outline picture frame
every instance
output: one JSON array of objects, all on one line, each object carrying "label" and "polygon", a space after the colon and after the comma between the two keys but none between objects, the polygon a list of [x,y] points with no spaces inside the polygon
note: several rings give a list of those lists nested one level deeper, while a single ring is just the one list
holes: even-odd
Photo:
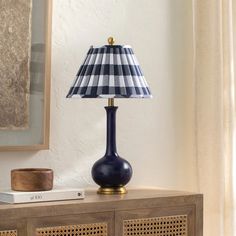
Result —
[{"label": "picture frame", "polygon": [[51,63],[51,41],[52,19],[52,8],[53,0],[32,0],[31,31],[32,38],[31,43],[30,79],[29,100],[29,125],[24,129],[0,129],[0,151],[33,151],[49,149],[50,121],[50,97]]}]

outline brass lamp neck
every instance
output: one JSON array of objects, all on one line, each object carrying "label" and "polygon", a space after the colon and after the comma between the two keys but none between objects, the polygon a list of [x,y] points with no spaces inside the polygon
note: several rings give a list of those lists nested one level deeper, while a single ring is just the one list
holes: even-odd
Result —
[{"label": "brass lamp neck", "polygon": [[114,98],[109,98],[108,101],[108,106],[112,106],[113,108],[114,104]]}]

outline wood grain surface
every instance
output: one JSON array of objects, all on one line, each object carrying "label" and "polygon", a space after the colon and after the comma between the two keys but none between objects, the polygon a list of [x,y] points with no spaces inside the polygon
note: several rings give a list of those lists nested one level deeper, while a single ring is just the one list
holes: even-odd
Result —
[{"label": "wood grain surface", "polygon": [[16,169],[11,171],[11,186],[12,190],[17,191],[47,191],[52,189],[53,187],[53,172],[51,169],[35,168],[28,168],[24,169]]},{"label": "wood grain surface", "polygon": [[[203,236],[203,194],[198,194],[185,192],[154,189],[134,189],[129,191],[124,195],[100,195],[96,194],[96,190],[86,191],[85,199],[81,200],[76,200],[19,204],[8,204],[0,203],[0,226],[0,230],[17,229],[20,236],[33,236],[37,229],[46,228],[58,228],[82,224],[107,223],[109,236],[124,236],[124,222],[128,220],[148,220],[153,217],[159,219],[159,217],[177,217],[180,215],[187,217],[187,236]],[[1,222],[2,218],[10,222],[14,222],[12,225]],[[170,234],[163,234],[163,236],[167,236]],[[27,229],[27,234],[23,231]]]}]

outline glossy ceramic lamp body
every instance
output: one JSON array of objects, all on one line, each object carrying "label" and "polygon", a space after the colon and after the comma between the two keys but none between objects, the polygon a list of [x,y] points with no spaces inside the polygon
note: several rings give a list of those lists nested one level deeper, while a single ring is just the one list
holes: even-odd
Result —
[{"label": "glossy ceramic lamp body", "polygon": [[104,156],[93,165],[92,172],[92,176],[94,180],[97,184],[101,186],[98,193],[125,193],[126,191],[124,187],[129,181],[132,175],[132,168],[129,162],[119,156],[117,152],[116,143],[116,111],[118,107],[113,106],[105,107],[107,115],[107,141],[106,152]]},{"label": "glossy ceramic lamp body", "polygon": [[105,155],[94,164],[92,168],[92,176],[94,180],[100,187],[97,193],[106,194],[126,193],[125,185],[128,183],[132,175],[132,169],[130,163],[119,156],[117,152],[116,143],[116,112],[118,107],[114,106],[114,98],[151,98],[151,93],[132,49],[130,46],[114,45],[107,45],[99,48],[91,47],[87,54],[84,62],[81,66],[74,82],[68,93],[67,97],[96,98],[107,98],[109,101],[109,105],[105,107],[107,116],[107,142]]}]

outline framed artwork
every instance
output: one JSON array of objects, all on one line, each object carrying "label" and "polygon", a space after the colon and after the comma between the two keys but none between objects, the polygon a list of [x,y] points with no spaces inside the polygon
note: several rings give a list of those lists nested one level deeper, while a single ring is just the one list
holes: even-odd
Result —
[{"label": "framed artwork", "polygon": [[51,35],[52,13],[52,0],[0,0],[0,95],[0,151],[20,151],[48,149],[49,145],[50,107],[50,87],[51,65]]}]

